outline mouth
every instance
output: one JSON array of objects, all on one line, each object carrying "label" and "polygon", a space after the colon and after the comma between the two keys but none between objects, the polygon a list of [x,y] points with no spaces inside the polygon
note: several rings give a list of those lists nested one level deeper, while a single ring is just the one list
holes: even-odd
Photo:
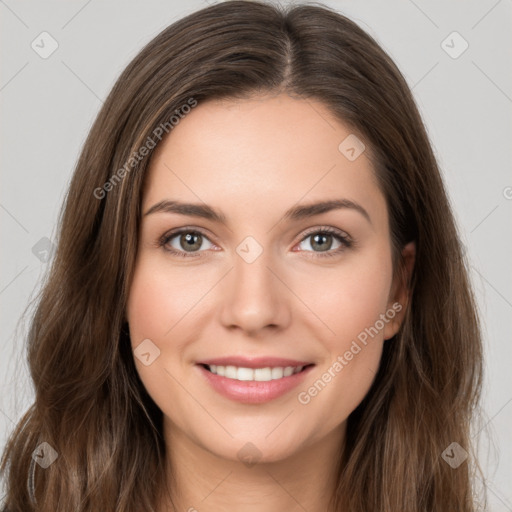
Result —
[{"label": "mouth", "polygon": [[314,364],[310,364],[295,366],[285,366],[253,368],[235,366],[233,365],[218,365],[212,364],[210,365],[201,363],[200,365],[208,371],[213,374],[230,379],[240,381],[246,381],[265,382],[282,379],[303,372]]},{"label": "mouth", "polygon": [[228,359],[220,359],[197,363],[196,366],[205,382],[217,393],[230,400],[247,404],[261,404],[286,395],[303,382],[307,375],[315,365],[314,363],[284,359],[267,358],[263,359],[230,358]]}]

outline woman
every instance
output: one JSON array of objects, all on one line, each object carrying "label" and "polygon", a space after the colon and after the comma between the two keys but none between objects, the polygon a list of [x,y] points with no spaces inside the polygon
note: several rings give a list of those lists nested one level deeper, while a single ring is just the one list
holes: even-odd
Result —
[{"label": "woman", "polygon": [[207,7],[174,23],[150,42],[126,68],[103,106],[81,153],[63,209],[58,249],[29,332],[29,362],[36,393],[35,402],[16,428],[4,453],[2,468],[8,478],[5,511],[147,511],[204,510],[271,511],[275,510],[342,511],[473,511],[478,507],[473,498],[469,423],[480,393],[482,360],[479,324],[453,217],[430,143],[408,86],[393,62],[370,36],[348,19],[325,7],[300,5],[286,9],[259,2],[233,1]]}]

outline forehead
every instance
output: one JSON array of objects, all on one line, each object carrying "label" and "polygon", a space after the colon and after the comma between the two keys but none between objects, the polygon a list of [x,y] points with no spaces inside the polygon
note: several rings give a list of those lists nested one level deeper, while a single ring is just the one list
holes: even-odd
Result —
[{"label": "forehead", "polygon": [[251,217],[255,213],[275,209],[280,212],[299,202],[343,198],[362,203],[376,215],[384,215],[386,209],[385,200],[378,186],[369,156],[368,146],[355,160],[347,158],[344,141],[352,141],[354,136],[350,128],[336,118],[323,103],[310,99],[295,99],[283,93],[276,96],[259,96],[241,100],[210,100],[199,104],[177,124],[166,138],[160,143],[152,157],[143,198],[143,209],[161,200],[170,198],[183,201],[202,201],[225,210],[225,204],[237,209],[236,215]]}]

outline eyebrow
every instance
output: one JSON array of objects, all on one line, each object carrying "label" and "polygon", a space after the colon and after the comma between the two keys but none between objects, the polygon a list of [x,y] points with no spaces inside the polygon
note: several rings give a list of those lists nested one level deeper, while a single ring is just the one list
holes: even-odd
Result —
[{"label": "eyebrow", "polygon": [[[351,200],[345,199],[334,199],[308,204],[295,206],[289,209],[283,216],[283,220],[299,220],[335,210],[344,209],[350,209],[359,213],[371,224],[372,222],[368,212],[359,204]],[[203,218],[226,225],[226,217],[220,212],[206,204],[194,203],[185,203],[173,200],[162,200],[151,207],[143,214],[146,216],[155,213],[173,213]]]}]

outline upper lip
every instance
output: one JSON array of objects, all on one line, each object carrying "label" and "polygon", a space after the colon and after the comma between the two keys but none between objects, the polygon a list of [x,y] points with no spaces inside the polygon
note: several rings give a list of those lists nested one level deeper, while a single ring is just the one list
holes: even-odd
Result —
[{"label": "upper lip", "polygon": [[198,364],[222,366],[232,366],[248,368],[263,368],[268,367],[272,368],[277,367],[295,367],[311,365],[311,361],[303,361],[283,358],[269,357],[256,357],[250,358],[238,356],[215,358],[198,361]]}]

